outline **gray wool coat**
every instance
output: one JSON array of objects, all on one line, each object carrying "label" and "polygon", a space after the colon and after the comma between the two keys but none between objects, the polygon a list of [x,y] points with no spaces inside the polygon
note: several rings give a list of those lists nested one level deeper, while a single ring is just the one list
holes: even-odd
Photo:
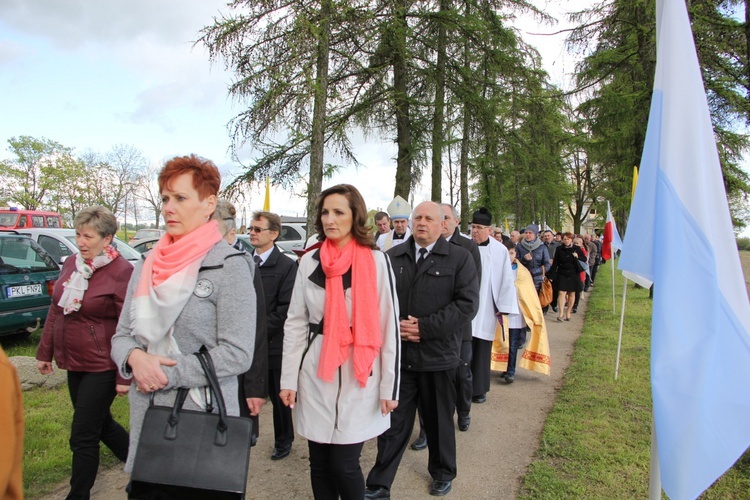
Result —
[{"label": "gray wool coat", "polygon": [[[255,266],[245,255],[221,240],[206,254],[199,271],[196,289],[174,324],[174,336],[181,352],[174,367],[162,367],[169,380],[168,385],[155,393],[155,405],[173,406],[178,387],[206,387],[207,381],[198,360],[193,354],[205,344],[213,360],[229,415],[239,415],[238,386],[237,376],[250,368],[255,343],[256,301],[253,279]],[[127,379],[133,378],[126,360],[135,348],[148,349],[132,336],[131,313],[132,294],[141,275],[143,261],[137,263],[131,278],[116,333],[113,337],[111,355],[122,376]],[[132,384],[129,394],[130,412],[130,448],[125,470],[131,473],[137,449],[143,419],[149,403],[149,396],[136,391],[136,385]],[[184,405],[185,409],[200,410],[189,396]]]}]

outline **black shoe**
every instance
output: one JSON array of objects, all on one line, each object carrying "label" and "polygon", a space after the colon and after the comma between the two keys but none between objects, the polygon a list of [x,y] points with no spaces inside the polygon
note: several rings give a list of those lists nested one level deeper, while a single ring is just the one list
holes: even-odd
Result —
[{"label": "black shoe", "polygon": [[[412,450],[419,451],[424,449],[427,448],[427,443],[426,436],[421,434],[420,434],[418,438],[417,438],[412,442],[410,446]],[[379,498],[381,497],[376,497]]]},{"label": "black shoe", "polygon": [[290,445],[282,447],[275,447],[272,452],[271,459],[274,460],[280,460],[286,457],[290,454],[292,446]]},{"label": "black shoe", "polygon": [[506,374],[504,378],[507,384],[510,384],[514,382],[514,376],[512,375]]},{"label": "black shoe", "polygon": [[470,425],[471,419],[472,418],[468,415],[466,416],[458,416],[458,426],[459,430],[464,432],[468,430]]},{"label": "black shoe", "polygon": [[251,435],[251,447],[252,447],[256,446],[257,442],[257,436],[255,435]]},{"label": "black shoe", "polygon": [[390,492],[387,488],[383,487],[370,487],[366,488],[364,497],[366,500],[379,499],[390,499]]},{"label": "black shoe", "polygon": [[558,312],[558,307],[553,305],[552,307],[551,305],[551,307],[554,312]]},{"label": "black shoe", "polygon": [[486,402],[486,395],[484,394],[481,395],[472,397],[472,402],[474,403],[481,404]]},{"label": "black shoe", "polygon": [[572,313],[577,313],[577,307],[575,307],[572,309]]},{"label": "black shoe", "polygon": [[504,376],[508,373],[505,371],[503,371],[499,373],[499,375],[501,378],[506,377]]},{"label": "black shoe", "polygon": [[450,492],[452,485],[451,481],[441,481],[435,480],[432,484],[430,491],[430,495],[435,496],[443,496]]}]

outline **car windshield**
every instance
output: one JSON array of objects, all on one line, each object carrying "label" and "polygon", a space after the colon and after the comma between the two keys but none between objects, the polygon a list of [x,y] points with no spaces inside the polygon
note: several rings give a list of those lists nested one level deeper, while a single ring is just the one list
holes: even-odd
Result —
[{"label": "car windshield", "polygon": [[15,227],[19,216],[19,214],[7,213],[2,213],[0,216],[0,226],[5,227]]},{"label": "car windshield", "polygon": [[[113,240],[114,245],[123,257],[127,260],[131,261],[135,261],[140,259],[141,254],[121,240],[116,237]],[[77,247],[75,239],[75,235],[70,235],[65,237],[70,241]]]},{"label": "car windshield", "polygon": [[158,237],[162,235],[162,231],[157,229],[138,229],[132,239],[141,239],[153,237]]},{"label": "car windshield", "polygon": [[11,274],[48,271],[55,271],[59,269],[58,265],[54,261],[41,246],[29,238],[17,237],[2,237],[0,240],[0,274]]}]

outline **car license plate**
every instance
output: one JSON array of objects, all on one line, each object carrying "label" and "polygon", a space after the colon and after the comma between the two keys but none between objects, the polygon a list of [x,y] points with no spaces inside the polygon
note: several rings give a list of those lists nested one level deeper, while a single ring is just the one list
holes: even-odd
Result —
[{"label": "car license plate", "polygon": [[42,284],[29,284],[31,285],[12,286],[7,288],[7,294],[8,298],[11,298],[21,296],[27,296],[38,295],[42,294]]}]

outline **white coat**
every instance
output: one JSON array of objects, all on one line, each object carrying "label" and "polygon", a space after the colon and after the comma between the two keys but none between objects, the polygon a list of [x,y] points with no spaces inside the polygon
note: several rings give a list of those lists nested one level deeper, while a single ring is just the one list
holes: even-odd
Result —
[{"label": "white coat", "polygon": [[[378,304],[372,304],[380,313],[380,325],[382,332],[381,354],[375,359],[367,385],[363,389],[356,380],[351,356],[338,370],[332,382],[325,382],[316,376],[323,338],[322,333],[315,338],[303,358],[310,334],[310,323],[319,324],[323,318],[325,295],[325,289],[310,279],[315,272],[320,282],[319,250],[304,255],[300,260],[293,293],[284,330],[284,342],[282,362],[281,389],[297,390],[296,415],[296,427],[299,434],[311,441],[326,444],[350,444],[363,442],[379,435],[390,427],[390,414],[382,416],[380,400],[397,400],[399,390],[400,354],[399,311],[395,288],[395,281],[389,258],[380,251],[373,250],[376,268]],[[348,314],[351,320],[351,288],[347,288],[345,294]]]},{"label": "white coat", "polygon": [[489,246],[479,246],[480,255],[482,260],[482,269],[479,296],[479,309],[472,323],[472,336],[487,341],[494,341],[496,324],[497,324],[496,313],[500,312],[504,314],[519,314],[514,275],[511,266],[508,252],[504,245],[500,243],[493,238],[489,238]]}]

